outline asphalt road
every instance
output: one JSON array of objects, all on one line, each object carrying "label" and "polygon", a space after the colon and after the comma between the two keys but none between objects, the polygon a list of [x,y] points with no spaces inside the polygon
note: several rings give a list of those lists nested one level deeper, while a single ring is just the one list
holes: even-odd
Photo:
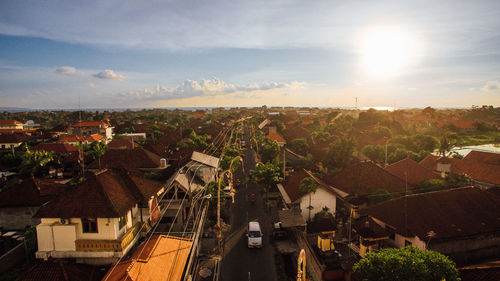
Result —
[{"label": "asphalt road", "polygon": [[[241,184],[237,191],[235,198],[235,203],[230,205],[231,219],[230,223],[231,227],[229,233],[225,236],[224,253],[221,268],[220,280],[227,281],[244,281],[249,280],[276,281],[276,273],[272,246],[269,239],[271,232],[271,223],[264,210],[263,202],[259,192],[259,187],[255,184],[245,183],[245,179],[248,174],[249,169],[253,168],[256,164],[254,159],[255,151],[247,149],[244,161],[245,175],[239,174]],[[247,246],[247,240],[246,233],[248,221],[253,221],[255,220],[259,221],[264,232],[263,247],[260,249],[249,249]],[[248,198],[251,193],[256,194],[256,200],[253,204]],[[248,132],[245,137],[247,145],[249,143]]]}]

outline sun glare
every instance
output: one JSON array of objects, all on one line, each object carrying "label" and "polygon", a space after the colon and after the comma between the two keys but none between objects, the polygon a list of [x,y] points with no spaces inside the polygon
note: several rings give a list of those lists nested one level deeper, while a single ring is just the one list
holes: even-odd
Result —
[{"label": "sun glare", "polygon": [[395,75],[405,66],[409,63],[414,55],[415,49],[415,44],[408,33],[394,28],[379,28],[368,31],[363,37],[362,44],[363,67],[370,75],[380,77]]}]

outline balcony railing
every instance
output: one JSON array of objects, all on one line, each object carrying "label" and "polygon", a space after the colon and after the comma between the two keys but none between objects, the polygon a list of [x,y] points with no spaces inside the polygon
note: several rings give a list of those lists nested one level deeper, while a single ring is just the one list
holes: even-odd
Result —
[{"label": "balcony railing", "polygon": [[134,238],[141,228],[143,223],[137,222],[133,227],[128,230],[120,239],[114,240],[98,240],[80,239],[75,241],[76,251],[122,251],[132,242]]}]

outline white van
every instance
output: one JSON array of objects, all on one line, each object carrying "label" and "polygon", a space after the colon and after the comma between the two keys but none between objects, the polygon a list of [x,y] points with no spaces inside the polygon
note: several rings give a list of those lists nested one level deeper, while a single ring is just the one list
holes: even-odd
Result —
[{"label": "white van", "polygon": [[248,247],[251,248],[261,248],[263,240],[262,242],[263,235],[259,222],[253,221],[254,222],[249,222],[248,227],[247,238],[248,236]]}]

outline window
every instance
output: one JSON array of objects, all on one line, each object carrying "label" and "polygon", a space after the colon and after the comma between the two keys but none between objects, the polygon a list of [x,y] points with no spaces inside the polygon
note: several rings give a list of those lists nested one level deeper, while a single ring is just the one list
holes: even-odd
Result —
[{"label": "window", "polygon": [[97,219],[95,218],[83,218],[82,221],[82,229],[83,233],[98,233],[97,223]]},{"label": "window", "polygon": [[123,228],[126,225],[127,221],[127,215],[125,215],[119,218],[119,229]]}]

